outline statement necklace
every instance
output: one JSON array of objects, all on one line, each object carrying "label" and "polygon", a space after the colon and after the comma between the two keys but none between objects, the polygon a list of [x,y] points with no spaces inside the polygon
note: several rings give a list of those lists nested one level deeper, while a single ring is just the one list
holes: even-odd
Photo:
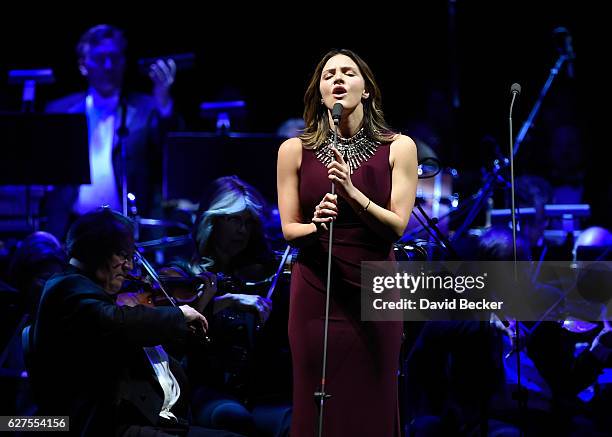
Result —
[{"label": "statement necklace", "polygon": [[[380,143],[373,140],[366,135],[363,126],[355,135],[349,138],[343,138],[338,136],[337,148],[350,168],[351,175],[365,162],[374,155]],[[331,130],[325,142],[314,151],[316,158],[327,167],[332,161],[334,155],[331,149],[334,143],[333,134]]]}]

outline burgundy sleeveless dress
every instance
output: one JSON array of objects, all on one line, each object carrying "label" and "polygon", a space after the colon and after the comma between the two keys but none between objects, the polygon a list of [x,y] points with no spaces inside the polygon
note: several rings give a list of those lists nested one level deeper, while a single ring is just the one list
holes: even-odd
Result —
[{"label": "burgundy sleeveless dress", "polygon": [[[359,217],[339,195],[338,200],[339,213],[333,232],[331,301],[328,343],[326,391],[332,397],[325,402],[323,433],[327,437],[356,436],[373,437],[399,436],[399,424],[397,374],[402,331],[402,322],[362,322],[360,315],[360,261],[380,261],[393,260],[392,244],[381,240]],[[324,233],[314,244],[302,249],[292,271],[289,319],[289,336],[292,354],[294,376],[293,411],[291,430],[291,437],[314,436],[317,427],[319,410],[313,394],[320,388],[322,364],[328,241],[328,234]],[[391,192],[391,173],[389,163],[390,144],[379,146],[374,155],[361,165],[352,175],[353,184],[377,205],[388,206]],[[302,215],[306,222],[311,218],[315,207],[330,189],[326,167],[317,159],[312,150],[303,149],[300,173],[299,192]]]}]

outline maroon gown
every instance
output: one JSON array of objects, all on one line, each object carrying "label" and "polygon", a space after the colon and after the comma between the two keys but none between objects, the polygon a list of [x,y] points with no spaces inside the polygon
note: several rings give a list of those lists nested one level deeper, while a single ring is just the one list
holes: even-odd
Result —
[{"label": "maroon gown", "polygon": [[[384,261],[393,259],[392,244],[384,241],[367,226],[344,200],[338,195],[339,216],[334,226],[333,240],[331,301],[328,343],[326,391],[332,397],[325,402],[323,431],[325,436],[369,436],[376,437],[399,436],[399,424],[397,376],[402,330],[402,322],[361,322],[360,317],[360,261]],[[319,411],[313,395],[320,387],[322,360],[327,264],[328,233],[324,233],[314,244],[302,249],[292,271],[289,319],[289,336],[292,353],[294,376],[293,412],[291,430],[291,437],[315,436]],[[352,180],[355,186],[378,205],[388,206],[391,192],[391,172],[389,164],[390,144],[380,145],[376,152],[353,173]],[[303,149],[299,181],[299,192],[302,216],[306,222],[311,218],[315,207],[331,188],[326,167],[317,159],[312,150]]]}]

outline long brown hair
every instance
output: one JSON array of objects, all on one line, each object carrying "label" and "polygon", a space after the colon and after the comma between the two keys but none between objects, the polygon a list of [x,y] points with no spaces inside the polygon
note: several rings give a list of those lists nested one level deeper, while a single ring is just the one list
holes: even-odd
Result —
[{"label": "long brown hair", "polygon": [[364,114],[364,120],[363,125],[366,135],[378,142],[385,143],[392,141],[397,135],[386,125],[381,106],[381,93],[370,67],[356,53],[346,49],[334,49],[325,54],[315,69],[304,96],[304,111],[303,116],[305,123],[304,132],[299,136],[305,148],[315,148],[323,144],[327,137],[330,129],[327,106],[321,104],[320,83],[322,71],[328,60],[334,56],[340,54],[351,58],[357,65],[365,81],[365,89],[369,94],[369,98],[363,100]]}]

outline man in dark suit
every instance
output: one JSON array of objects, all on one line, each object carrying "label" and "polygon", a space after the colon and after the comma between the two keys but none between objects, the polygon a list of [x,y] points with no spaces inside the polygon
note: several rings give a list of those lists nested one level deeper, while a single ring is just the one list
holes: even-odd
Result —
[{"label": "man in dark suit", "polygon": [[161,344],[186,340],[197,331],[196,327],[207,329],[207,320],[193,308],[185,305],[177,307],[117,306],[114,297],[120,290],[128,272],[133,268],[134,241],[132,237],[133,229],[130,220],[106,207],[79,217],[70,228],[67,239],[70,267],[50,279],[45,286],[33,330],[31,363],[30,370],[34,391],[39,400],[41,415],[70,415],[70,429],[76,435],[165,436],[169,435],[210,436],[236,435],[218,431],[206,430],[189,425],[187,381],[181,367],[165,351]]},{"label": "man in dark suit", "polygon": [[[88,91],[71,95],[50,103],[45,110],[50,113],[62,113],[83,114],[87,116],[89,131],[89,149],[91,184],[78,186],[58,186],[48,194],[42,209],[47,218],[46,229],[61,239],[65,235],[70,219],[106,203],[115,210],[122,210],[122,168],[121,141],[125,149],[127,182],[128,191],[134,194],[141,215],[151,215],[155,204],[159,202],[159,191],[161,175],[161,145],[166,131],[179,129],[181,122],[174,113],[170,89],[175,77],[176,65],[172,60],[167,61],[159,60],[150,67],[149,75],[154,83],[152,96],[135,93],[126,93],[123,87],[126,41],[121,30],[109,25],[98,25],[85,32],[77,45],[77,52],[80,72],[88,81]],[[124,121],[126,127],[122,131],[127,134],[121,139],[118,133]]]}]

